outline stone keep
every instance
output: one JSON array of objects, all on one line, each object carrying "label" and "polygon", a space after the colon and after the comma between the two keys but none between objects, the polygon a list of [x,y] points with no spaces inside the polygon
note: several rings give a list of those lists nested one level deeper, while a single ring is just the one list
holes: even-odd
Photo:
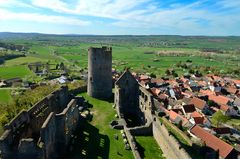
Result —
[{"label": "stone keep", "polygon": [[112,48],[110,47],[94,48],[92,47],[88,49],[88,89],[87,91],[89,96],[91,96],[95,98],[110,98],[112,95]]}]

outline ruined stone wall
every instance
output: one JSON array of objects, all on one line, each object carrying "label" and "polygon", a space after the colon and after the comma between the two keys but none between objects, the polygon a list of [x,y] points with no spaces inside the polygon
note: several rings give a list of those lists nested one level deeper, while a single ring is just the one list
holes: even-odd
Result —
[{"label": "ruined stone wall", "polygon": [[53,112],[49,114],[49,115],[44,123],[41,128],[41,139],[44,155],[43,153],[43,157],[46,159],[49,159],[56,158],[56,154],[54,152],[56,151],[55,147],[56,143],[56,132],[57,132],[55,120],[55,114]]},{"label": "ruined stone wall", "polygon": [[153,97],[151,93],[149,92],[144,88],[140,86],[139,104],[139,106],[141,110],[144,114],[145,120],[145,124],[148,124],[152,122],[153,120],[152,113],[153,115],[154,110],[154,106]]},{"label": "ruined stone wall", "polygon": [[135,159],[141,159],[141,157],[137,147],[137,144],[135,139],[131,133],[125,125],[124,127],[124,131],[126,135],[128,141],[132,151]]},{"label": "ruined stone wall", "polygon": [[94,48],[90,47],[88,51],[88,89],[87,91],[89,96],[91,96],[97,98],[110,98],[112,95],[112,48],[105,47],[99,48]]},{"label": "ruined stone wall", "polygon": [[[68,104],[66,108],[60,113],[59,114],[55,114],[52,112],[44,123],[42,127],[41,134],[41,142],[43,143],[44,155],[45,159],[50,159],[59,158],[60,156],[64,156],[68,146],[72,138],[72,134],[74,134],[76,129],[81,121],[80,120],[80,116],[77,103],[78,99],[72,99]],[[83,102],[78,104],[83,105],[84,100],[80,99],[79,100]]]},{"label": "ruined stone wall", "polygon": [[58,141],[59,143],[63,143],[66,147],[68,145],[71,139],[71,135],[73,134],[77,127],[80,119],[80,116],[79,111],[77,106],[76,108],[77,102],[76,98],[70,101],[70,102],[65,109],[64,109],[62,113],[58,114],[56,114],[57,119],[58,117],[57,124],[59,129],[61,126],[60,132],[58,132],[59,136],[58,137]]},{"label": "ruined stone wall", "polygon": [[26,111],[24,110],[22,111],[14,118],[6,125],[5,124],[5,129],[11,129],[13,132],[17,130],[15,129],[18,129],[22,124],[29,123],[30,121],[29,113]]},{"label": "ruined stone wall", "polygon": [[70,94],[72,94],[76,95],[87,91],[87,85],[83,86],[82,86],[73,90],[70,91]]},{"label": "ruined stone wall", "polygon": [[7,129],[0,138],[0,151],[3,158],[6,158],[11,155],[11,148],[10,146],[13,142],[13,136],[12,131],[11,129]]},{"label": "ruined stone wall", "polygon": [[187,159],[191,159],[191,158],[187,152],[186,152],[184,148],[181,148],[181,146],[179,142],[171,135],[169,133],[166,127],[157,119],[157,120],[153,122],[153,135],[158,144],[161,148],[164,154],[165,157],[166,155],[166,158],[176,159],[180,158]]},{"label": "ruined stone wall", "polygon": [[152,123],[150,123],[150,124],[142,126],[135,127],[131,128],[128,128],[129,132],[134,136],[151,136],[153,135],[152,130]]},{"label": "ruined stone wall", "polygon": [[[10,123],[5,126],[5,131],[3,135],[0,139],[0,150],[4,158],[10,158],[9,154],[20,154],[19,150],[23,151],[22,150],[17,147],[21,148],[20,141],[24,141],[24,146],[23,144],[24,148],[25,146],[33,144],[29,141],[33,139],[34,143],[38,143],[37,142],[40,136],[40,131],[43,124],[46,119],[51,112],[58,112],[65,107],[69,100],[68,90],[67,87],[62,87],[62,88],[56,91],[55,91],[37,103],[27,111],[23,111],[18,114]],[[27,139],[26,142],[21,139]]]}]

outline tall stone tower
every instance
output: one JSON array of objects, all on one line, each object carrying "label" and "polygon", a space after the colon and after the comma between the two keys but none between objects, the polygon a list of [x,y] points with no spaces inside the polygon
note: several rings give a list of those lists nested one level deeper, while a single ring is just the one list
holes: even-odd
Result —
[{"label": "tall stone tower", "polygon": [[111,47],[107,47],[97,48],[90,47],[88,50],[88,87],[87,91],[89,96],[91,96],[95,98],[110,98],[112,95],[112,49]]}]

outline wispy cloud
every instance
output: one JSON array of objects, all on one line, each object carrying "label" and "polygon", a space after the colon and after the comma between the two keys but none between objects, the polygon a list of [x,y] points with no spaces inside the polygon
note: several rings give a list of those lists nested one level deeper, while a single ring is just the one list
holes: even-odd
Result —
[{"label": "wispy cloud", "polygon": [[[143,9],[139,9],[139,5],[140,6],[147,3],[151,1],[152,0],[100,0],[102,1],[96,0],[79,0],[75,6],[70,5],[59,0],[51,0],[53,1],[45,0],[32,0],[32,4],[33,6],[45,8],[53,10],[60,13],[73,14],[80,15],[93,16],[106,18],[117,19],[125,19],[130,17],[131,16],[147,13],[150,10]],[[150,2],[149,6],[152,6]]]},{"label": "wispy cloud", "polygon": [[0,9],[0,20],[13,20],[18,21],[18,20],[34,22],[50,23],[59,24],[76,25],[81,26],[85,26],[90,24],[90,22],[88,21],[83,21],[75,18],[60,16],[46,15],[34,13],[26,13],[22,12],[18,13],[9,11],[4,9]]},{"label": "wispy cloud", "polygon": [[[216,35],[219,34],[223,35],[236,34],[240,34],[239,28],[240,26],[240,2],[236,0],[220,0],[216,2],[208,0],[199,0],[192,2],[176,0],[172,0],[171,2],[162,0],[79,0],[68,2],[70,1],[56,0],[28,0],[28,4],[26,1],[8,0],[10,1],[0,0],[0,8],[9,7],[14,5],[22,7],[35,8],[36,11],[32,12],[31,14],[22,12],[20,13],[8,10],[4,10],[5,12],[9,12],[8,19],[13,19],[63,24],[76,25],[82,26],[87,25],[91,25],[94,29],[94,25],[96,25],[97,21],[104,21],[101,25],[102,29],[106,26],[111,28],[121,28],[152,29],[159,30],[157,29],[168,30],[167,34],[212,34]],[[5,17],[0,17],[1,20]],[[39,9],[42,13],[38,12]]]}]

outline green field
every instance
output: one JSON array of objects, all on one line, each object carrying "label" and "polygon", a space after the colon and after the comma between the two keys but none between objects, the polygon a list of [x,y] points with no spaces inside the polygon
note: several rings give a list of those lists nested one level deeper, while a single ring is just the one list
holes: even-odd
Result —
[{"label": "green field", "polygon": [[[207,67],[207,66],[216,68],[218,70],[228,70],[229,68],[236,67],[236,63],[230,63],[224,58],[226,60],[218,60],[216,56],[215,59],[209,59],[205,57],[199,55],[197,49],[177,48],[161,48],[139,47],[114,46],[113,47],[113,67],[120,71],[127,67],[129,67],[134,71],[142,73],[152,73],[163,76],[166,70],[170,68],[174,68],[178,74],[188,73],[188,70],[175,67],[178,62],[185,62],[189,60],[193,61],[193,67],[197,66],[200,67]],[[69,61],[80,66],[80,67],[87,68],[87,53],[86,48],[92,46],[91,44],[80,44],[77,51],[74,47],[72,51],[69,47],[67,50],[61,49],[61,51],[58,51],[59,55],[63,57]],[[162,50],[171,52],[172,51],[182,51],[185,53],[191,55],[186,55],[184,54],[180,56],[174,56],[170,54],[166,56],[161,56],[154,54],[144,54],[144,52],[149,52],[154,51],[152,52],[162,51]],[[95,44],[94,46],[101,46]]]},{"label": "green field", "polygon": [[1,90],[0,88],[0,105],[2,103],[3,104],[11,102],[12,98],[11,99],[10,91],[8,90]]},{"label": "green field", "polygon": [[135,137],[137,142],[140,153],[142,158],[147,159],[164,159],[166,158],[162,156],[163,154],[162,150],[159,147],[155,140],[152,136],[139,136]]},{"label": "green field", "polygon": [[12,66],[27,65],[28,63],[41,62],[45,62],[48,60],[43,58],[31,56],[27,56],[25,57],[21,57],[9,60],[7,60],[4,64],[4,66]]},{"label": "green field", "polygon": [[27,75],[32,75],[32,72],[26,67],[28,66],[21,65],[19,66],[14,66],[0,67],[0,79],[6,79],[20,77],[18,78],[23,78]]},{"label": "green field", "polygon": [[[93,105],[93,108],[90,109],[93,114],[93,118],[90,123],[86,123],[83,132],[83,134],[79,134],[80,137],[79,140],[74,147],[75,148],[72,153],[68,155],[69,159],[82,158],[110,158],[117,159],[124,158],[129,159],[133,158],[132,151],[124,149],[124,143],[121,137],[120,131],[111,128],[109,124],[114,119],[115,111],[112,107],[113,103],[106,101],[95,99],[90,97],[85,93],[79,95],[81,95]],[[119,138],[117,141],[113,136],[117,134]]]}]

